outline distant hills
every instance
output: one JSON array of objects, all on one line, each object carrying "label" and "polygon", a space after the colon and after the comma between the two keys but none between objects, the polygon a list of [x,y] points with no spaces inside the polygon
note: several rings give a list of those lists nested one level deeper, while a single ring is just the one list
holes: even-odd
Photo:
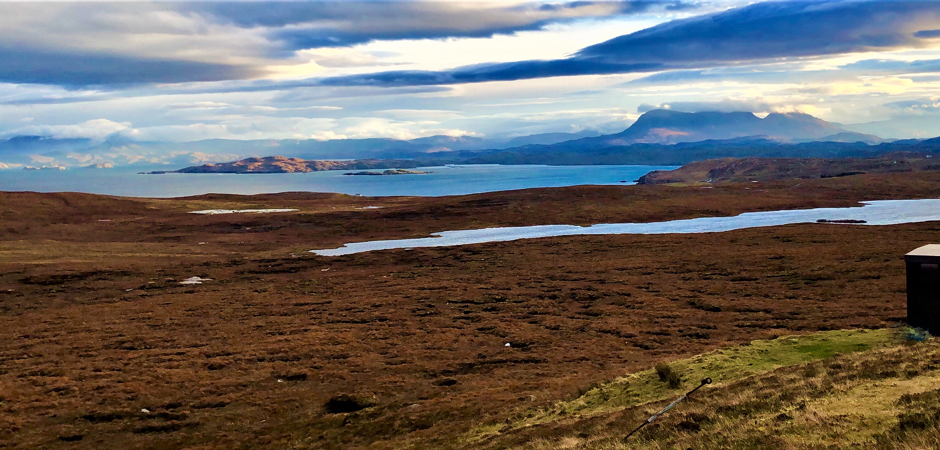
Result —
[{"label": "distant hills", "polygon": [[[940,142],[936,139],[887,141],[877,136],[850,131],[838,124],[800,113],[770,114],[762,118],[750,112],[705,112],[689,113],[666,110],[653,110],[642,115],[629,127],[619,133],[604,135],[591,131],[576,133],[548,133],[496,140],[467,136],[434,136],[409,140],[380,139],[304,140],[208,140],[179,143],[155,142],[135,142],[122,136],[113,136],[101,144],[85,139],[57,139],[35,136],[19,136],[0,143],[0,162],[10,164],[104,165],[121,165],[147,163],[179,166],[240,160],[249,157],[280,156],[308,161],[347,160],[361,161],[396,160],[402,169],[431,163],[580,165],[587,164],[635,164],[680,165],[693,161],[729,157],[818,158],[867,157],[898,151],[935,152]],[[388,162],[360,169],[393,167]]]},{"label": "distant hills", "polygon": [[724,140],[711,140],[671,144],[650,144],[642,143],[601,147],[565,145],[534,146],[496,151],[471,157],[462,162],[469,164],[540,164],[563,165],[617,164],[666,165],[682,165],[690,162],[718,158],[739,158],[754,157],[777,158],[826,158],[869,157],[892,152],[901,151],[934,153],[940,151],[940,139],[895,141],[872,145],[861,142],[852,143],[819,141],[796,143],[781,142],[763,138],[736,138]]},{"label": "distant hills", "polygon": [[[448,164],[518,164],[581,165],[684,165],[692,162],[728,158],[751,158],[752,162],[757,158],[796,159],[816,158],[837,161],[841,158],[875,158],[900,152],[910,154],[907,159],[918,158],[925,166],[934,155],[940,155],[940,139],[899,141],[879,144],[828,142],[782,143],[765,139],[748,139],[744,138],[673,144],[634,144],[596,149],[547,151],[513,149],[464,157],[440,155],[436,158],[396,159],[373,159],[341,161],[306,160],[276,156],[261,158],[255,157],[228,163],[216,163],[187,167],[175,172],[184,173],[282,173],[332,170],[410,168]],[[836,167],[852,164],[835,162],[818,168],[834,171]],[[876,164],[883,164],[883,157]]]},{"label": "distant hills", "polygon": [[16,136],[7,140],[0,140],[0,163],[27,165],[42,162],[73,166],[93,164],[111,164],[116,165],[149,164],[185,165],[206,162],[224,162],[246,157],[280,155],[311,160],[417,158],[433,157],[438,154],[461,152],[473,152],[536,144],[545,145],[601,134],[595,131],[584,131],[576,133],[548,133],[501,139],[486,139],[469,136],[433,136],[408,140],[385,139],[381,138],[320,140],[308,139],[259,140],[240,140],[214,139],[179,143],[163,142],[137,142],[120,135],[113,136],[102,142],[95,142],[89,139],[60,139],[43,136]]},{"label": "distant hills", "polygon": [[[747,138],[751,141],[770,141],[778,143],[794,143],[815,141],[876,144],[885,141],[879,137],[845,130],[840,125],[828,122],[806,114],[793,113],[783,114],[769,114],[763,119],[749,112],[708,112],[688,113],[665,110],[653,110],[644,114],[630,127],[620,133],[566,141],[537,148],[542,151],[575,151],[628,146],[634,144],[670,144]],[[537,150],[524,147],[508,149],[514,151]]]},{"label": "distant hills", "polygon": [[758,181],[762,182],[789,179],[831,178],[872,173],[902,173],[926,171],[940,171],[940,157],[908,152],[896,152],[868,158],[731,158],[713,159],[693,162],[671,171],[653,171],[643,176],[638,180],[638,184],[707,183]]}]

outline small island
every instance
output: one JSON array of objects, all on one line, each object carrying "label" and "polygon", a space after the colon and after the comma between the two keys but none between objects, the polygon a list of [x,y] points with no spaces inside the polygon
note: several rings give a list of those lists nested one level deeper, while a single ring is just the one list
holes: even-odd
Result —
[{"label": "small island", "polygon": [[373,171],[369,171],[351,172],[345,173],[342,175],[359,176],[369,176],[392,175],[421,174],[429,174],[434,172],[402,169],[390,169],[379,172]]}]

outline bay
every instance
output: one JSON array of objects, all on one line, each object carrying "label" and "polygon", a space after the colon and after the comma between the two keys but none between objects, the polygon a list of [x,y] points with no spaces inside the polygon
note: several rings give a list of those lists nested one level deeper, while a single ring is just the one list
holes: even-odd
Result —
[{"label": "bay", "polygon": [[327,171],[304,173],[272,174],[180,174],[140,175],[139,171],[166,170],[166,167],[121,167],[112,169],[26,170],[0,170],[0,191],[79,192],[122,196],[167,198],[214,193],[239,194],[256,194],[300,191],[339,193],[369,196],[443,196],[544,187],[558,187],[580,185],[632,185],[637,178],[653,170],[670,170],[676,168],[668,166],[554,166],[528,165],[449,165],[414,169],[433,173],[378,176],[347,176],[345,171]]}]

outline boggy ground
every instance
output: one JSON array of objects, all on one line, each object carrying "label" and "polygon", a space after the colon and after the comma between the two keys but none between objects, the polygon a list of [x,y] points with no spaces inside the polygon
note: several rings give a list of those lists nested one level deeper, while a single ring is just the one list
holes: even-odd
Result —
[{"label": "boggy ground", "polygon": [[[708,189],[655,186],[546,189],[438,198],[369,198],[319,194],[291,194],[245,197],[216,195],[174,200],[126,199],[75,194],[0,194],[0,448],[328,448],[459,447],[461,433],[527,409],[577,395],[589,386],[653,364],[759,338],[828,329],[885,327],[904,320],[904,252],[940,238],[940,223],[880,227],[810,224],[699,235],[651,236],[579,236],[430,249],[384,251],[335,258],[317,257],[303,250],[331,247],[353,240],[425,236],[428,232],[485,226],[661,220],[804,206],[848,205],[863,199],[938,197],[940,174],[924,173],[723,186]],[[300,208],[299,213],[204,216],[185,214],[198,208]],[[325,404],[343,393],[352,401],[331,403],[333,408],[366,409],[331,414]],[[212,279],[199,286],[179,285],[191,275]]]}]

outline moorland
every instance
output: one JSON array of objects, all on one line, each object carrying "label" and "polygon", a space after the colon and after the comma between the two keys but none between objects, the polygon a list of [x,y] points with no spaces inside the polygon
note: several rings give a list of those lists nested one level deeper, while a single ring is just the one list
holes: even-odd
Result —
[{"label": "moorland", "polygon": [[[863,200],[940,197],[940,172],[915,172],[740,183],[569,187],[430,198],[298,193],[244,196],[214,194],[176,199],[124,198],[72,193],[1,193],[0,203],[0,448],[821,448],[845,446],[929,448],[936,443],[936,388],[940,375],[937,344],[898,338],[906,316],[903,253],[940,237],[940,223],[881,226],[804,224],[695,235],[632,235],[560,237],[452,247],[372,252],[331,258],[307,252],[363,240],[422,237],[436,231],[501,226],[659,221],[767,210],[854,205]],[[624,444],[622,435],[707,375],[716,381],[695,398]],[[283,213],[194,215],[195,209],[297,209]],[[180,283],[197,276],[202,284]]]}]

